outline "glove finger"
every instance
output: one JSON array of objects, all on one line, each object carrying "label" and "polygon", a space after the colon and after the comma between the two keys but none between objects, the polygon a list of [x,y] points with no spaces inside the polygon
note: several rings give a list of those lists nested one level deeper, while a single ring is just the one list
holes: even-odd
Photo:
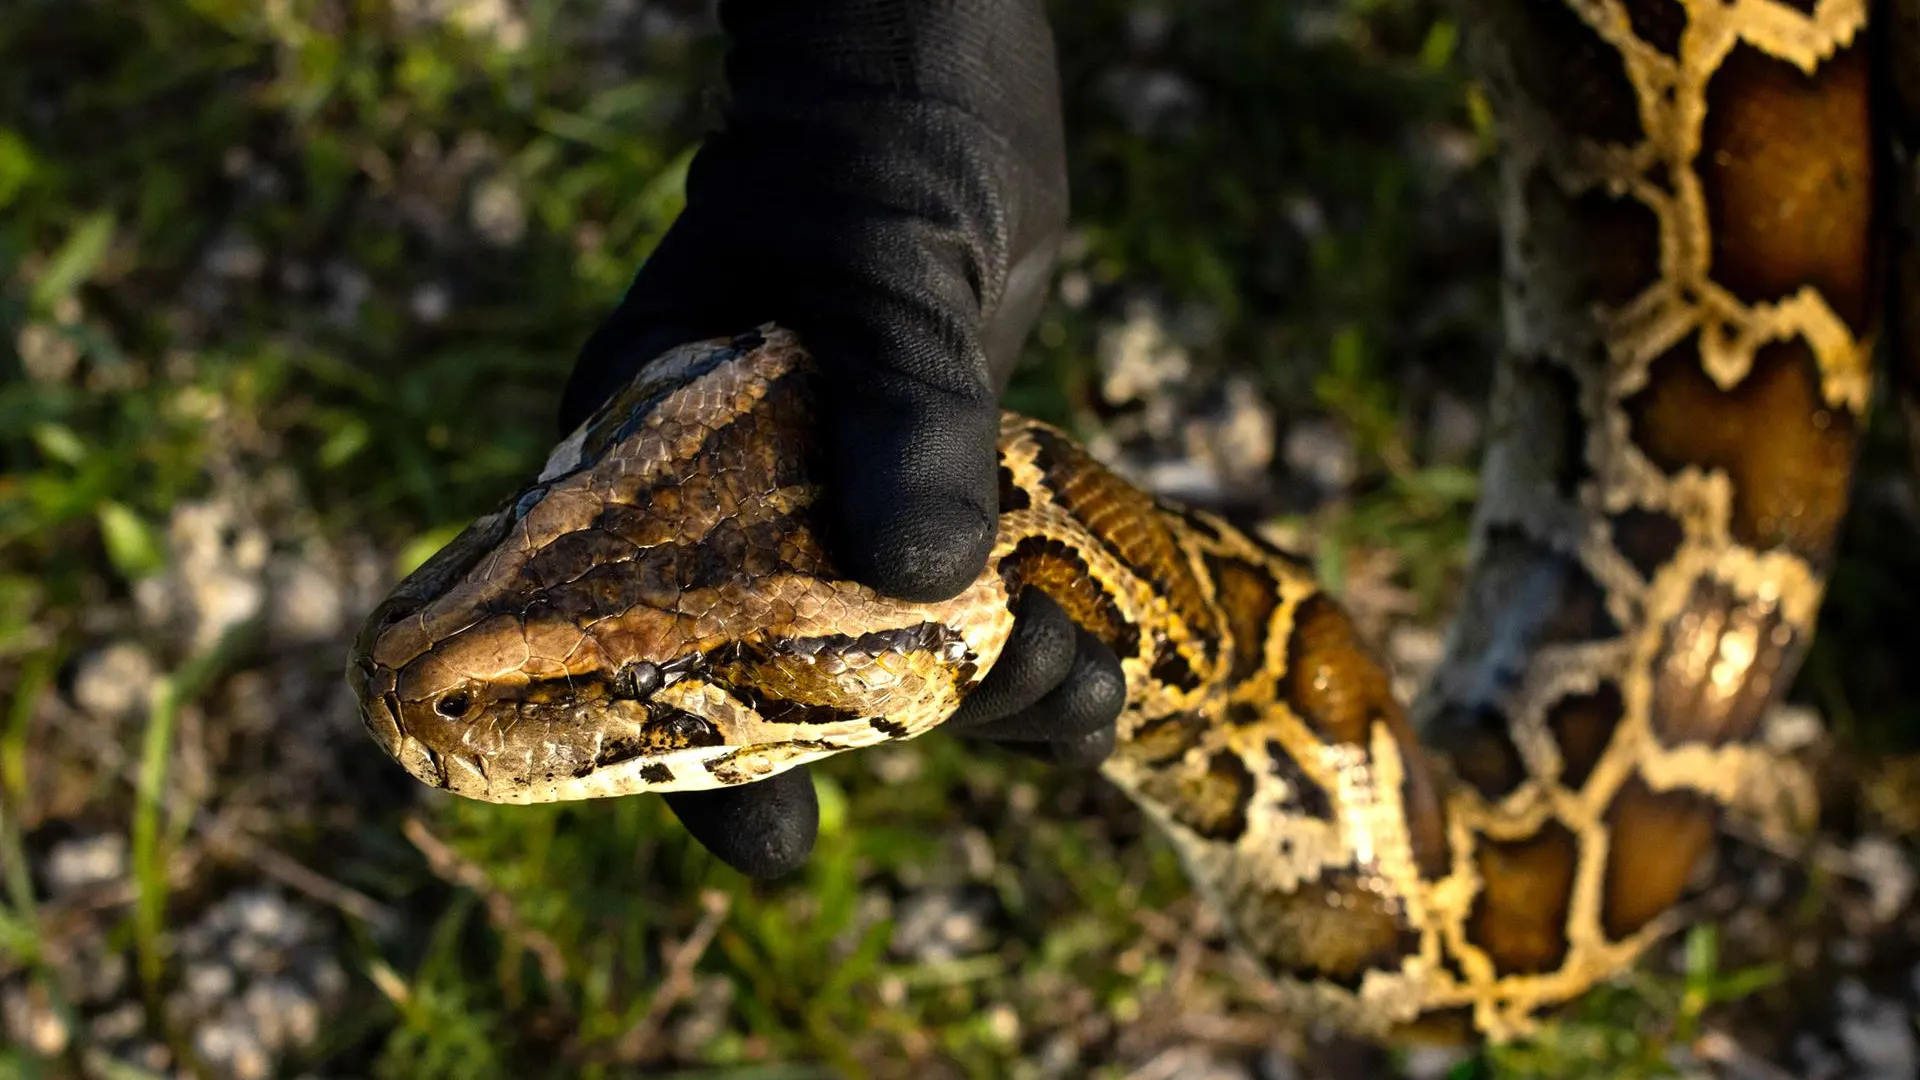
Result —
[{"label": "glove finger", "polygon": [[665,800],[690,834],[718,858],[750,878],[769,879],[785,875],[802,866],[810,855],[818,831],[818,802],[807,768],[797,767],[742,787],[666,793]]},{"label": "glove finger", "polygon": [[[826,433],[823,477],[833,486],[830,547],[845,573],[889,596],[923,603],[951,598],[973,581],[983,567],[996,531],[998,405],[978,336],[979,303],[941,232],[900,213],[840,206],[827,192],[795,209],[783,226],[781,245],[763,245],[744,263],[732,238],[744,226],[713,207],[739,206],[739,201],[691,204],[643,267],[624,303],[587,344],[563,398],[562,424],[576,424],[656,352],[696,337],[742,332],[762,320],[776,320],[796,329],[825,370],[820,419]],[[727,177],[725,157],[716,157],[712,174]]]},{"label": "glove finger", "polygon": [[1101,730],[1112,728],[1125,704],[1126,686],[1120,663],[1109,648],[1092,634],[1075,626],[1076,648],[1073,663],[1067,677],[1032,705],[1007,717],[974,725],[958,733],[968,738],[1013,742],[1043,742],[1071,744]]},{"label": "glove finger", "polygon": [[991,670],[946,722],[950,731],[970,734],[973,728],[1004,719],[1037,703],[1071,674],[1078,648],[1078,630],[1062,608],[1047,595],[1031,587],[1020,596],[1011,635]]},{"label": "glove finger", "polygon": [[[841,380],[839,395],[829,402],[829,463],[839,493],[834,497],[835,551],[848,575],[887,595],[914,602],[934,602],[956,596],[980,574],[994,541],[997,523],[996,452],[999,412],[983,384],[977,397],[958,397],[912,378],[888,372],[869,379]],[[822,345],[822,358],[836,355]]]},{"label": "glove finger", "polygon": [[997,745],[1013,753],[1061,768],[1090,768],[1098,765],[1113,753],[1117,739],[1116,729],[1111,725],[1070,739],[1052,742],[1008,742]]}]

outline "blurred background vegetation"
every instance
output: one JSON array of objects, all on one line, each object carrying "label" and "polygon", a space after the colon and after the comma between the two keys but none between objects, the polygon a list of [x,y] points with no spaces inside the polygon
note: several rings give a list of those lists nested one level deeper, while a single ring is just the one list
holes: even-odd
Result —
[{"label": "blurred background vegetation", "polygon": [[[686,162],[710,114],[720,51],[702,3],[655,0],[11,0],[0,8],[0,985],[0,1077],[1047,1076],[1493,1076],[1816,1075],[1811,1061],[1911,1060],[1912,996],[1913,671],[1891,597],[1914,595],[1912,476],[1896,415],[1877,428],[1821,644],[1797,690],[1836,798],[1815,857],[1727,856],[1740,885],[1701,893],[1707,928],[1584,1002],[1527,1045],[1483,1053],[1382,1053],[1283,1017],[1187,890],[1171,852],[1110,787],[938,737],[836,760],[819,771],[824,828],[813,863],[789,881],[755,886],[712,861],[652,798],[531,809],[460,803],[411,782],[364,737],[339,673],[353,627],[395,579],[539,466],[572,355],[677,211]],[[1283,4],[1078,0],[1057,6],[1077,227],[1010,404],[1072,427],[1146,484],[1281,529],[1307,547],[1409,683],[1433,660],[1474,494],[1481,407],[1498,333],[1490,130],[1457,56],[1457,28],[1424,0],[1312,0]]]}]

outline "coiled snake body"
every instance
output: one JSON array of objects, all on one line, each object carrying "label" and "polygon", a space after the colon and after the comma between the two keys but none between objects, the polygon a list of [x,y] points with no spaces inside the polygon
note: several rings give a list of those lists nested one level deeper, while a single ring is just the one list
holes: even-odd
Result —
[{"label": "coiled snake body", "polygon": [[1054,429],[1009,414],[1000,436],[1001,522],[989,568],[963,595],[942,604],[901,604],[837,576],[813,531],[812,365],[797,340],[778,328],[682,348],[653,363],[554,454],[542,476],[409,577],[367,622],[348,670],[371,733],[422,781],[482,800],[534,802],[738,784],[847,749],[918,735],[938,725],[995,662],[1021,589],[1041,588],[1123,658],[1130,699],[1106,774],[1165,828],[1197,883],[1302,1012],[1373,1034],[1439,1029],[1506,1037],[1628,962],[1665,931],[1691,868],[1729,812],[1784,830],[1806,815],[1805,779],[1752,744],[1761,715],[1785,688],[1810,637],[1871,386],[1873,149],[1863,0],[1473,0],[1477,58],[1502,122],[1508,353],[1498,373],[1471,577],[1440,673],[1410,720],[1345,616],[1298,561],[1212,516],[1163,504],[1126,484]]}]

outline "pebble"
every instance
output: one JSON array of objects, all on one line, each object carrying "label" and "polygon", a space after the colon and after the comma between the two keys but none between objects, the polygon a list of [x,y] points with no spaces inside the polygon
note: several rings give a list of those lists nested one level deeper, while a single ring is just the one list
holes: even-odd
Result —
[{"label": "pebble", "polygon": [[17,334],[14,341],[15,351],[28,378],[45,383],[62,383],[70,379],[78,367],[81,351],[74,334],[64,327],[39,321],[26,323]]},{"label": "pebble", "polygon": [[257,241],[241,233],[229,231],[215,240],[205,255],[204,265],[214,276],[241,281],[257,279],[265,269],[267,261],[266,254]]},{"label": "pebble", "polygon": [[1271,410],[1251,380],[1244,377],[1234,377],[1227,380],[1221,405],[1213,416],[1190,422],[1186,433],[1187,453],[1194,459],[1208,464],[1220,473],[1227,487],[1246,487],[1259,483],[1265,476],[1275,457],[1276,430]]},{"label": "pebble", "polygon": [[1111,69],[1099,81],[1099,94],[1121,117],[1133,134],[1143,137],[1159,135],[1177,136],[1190,130],[1204,107],[1203,95],[1199,87],[1183,74],[1168,69],[1129,66]]},{"label": "pebble", "polygon": [[1283,198],[1281,202],[1282,212],[1291,226],[1306,240],[1319,239],[1327,230],[1327,216],[1323,203],[1312,195],[1304,193],[1296,193]]},{"label": "pebble", "polygon": [[524,199],[515,184],[505,176],[494,176],[480,183],[473,194],[469,209],[469,221],[477,233],[488,243],[500,249],[515,246],[524,238],[527,228],[527,211]]},{"label": "pebble", "polygon": [[1794,704],[1779,704],[1769,711],[1763,719],[1762,740],[1769,750],[1782,753],[1804,750],[1818,742],[1825,735],[1825,725],[1818,711],[1810,707]]},{"label": "pebble", "polygon": [[1352,484],[1359,471],[1358,459],[1351,432],[1344,425],[1329,419],[1311,418],[1295,423],[1283,440],[1282,458],[1289,470],[1309,480],[1328,494],[1338,494]]},{"label": "pebble", "polygon": [[452,303],[450,290],[446,284],[439,282],[428,282],[416,287],[410,297],[409,309],[414,318],[424,324],[433,325],[444,321],[451,310]]},{"label": "pebble", "polygon": [[1185,380],[1191,373],[1190,355],[1169,333],[1164,316],[1158,305],[1148,301],[1137,301],[1129,305],[1124,321],[1103,328],[1097,342],[1096,355],[1103,375],[1101,393],[1106,400],[1116,405],[1161,397],[1164,389]]},{"label": "pebble", "polygon": [[1890,839],[1875,834],[1860,837],[1848,853],[1852,871],[1863,880],[1869,890],[1871,914],[1876,923],[1884,925],[1893,921],[1908,905],[1914,895],[1916,884],[1916,872],[1904,849]]},{"label": "pebble", "polygon": [[1414,1046],[1407,1050],[1402,1062],[1405,1077],[1409,1080],[1440,1080],[1451,1075],[1464,1062],[1472,1055],[1462,1048],[1434,1046]]},{"label": "pebble", "polygon": [[168,634],[184,633],[188,651],[198,654],[209,649],[227,633],[257,617],[265,606],[266,590],[261,577],[268,560],[270,542],[266,534],[235,499],[218,497],[175,505],[168,527],[169,573],[140,580],[134,590],[136,604],[149,625]]},{"label": "pebble", "polygon": [[344,577],[324,552],[309,552],[294,556],[283,556],[272,559],[266,572],[274,600],[267,610],[269,630],[276,640],[287,644],[319,644],[340,635],[357,612],[350,612]]},{"label": "pebble", "polygon": [[352,329],[360,323],[362,305],[372,296],[373,286],[371,278],[359,268],[340,260],[333,260],[322,269],[322,276],[331,293],[331,299],[327,307],[326,318],[332,324],[343,329]]},{"label": "pebble", "polygon": [[924,760],[919,747],[910,744],[876,747],[864,755],[870,769],[880,781],[890,786],[898,786],[911,782],[920,776],[924,770]]},{"label": "pebble", "polygon": [[988,1008],[985,1019],[987,1031],[996,1042],[1004,1046],[1011,1046],[1018,1041],[1022,1028],[1018,1015],[1013,1008],[1004,1002],[999,1002]]},{"label": "pebble", "polygon": [[271,889],[245,888],[222,898],[176,936],[183,972],[179,987],[167,1002],[172,1022],[191,1030],[196,1051],[215,1074],[233,1080],[254,1080],[275,1074],[284,1060],[316,1042],[329,1014],[342,1001],[349,986],[329,925],[317,913]]},{"label": "pebble", "polygon": [[1421,687],[1425,686],[1444,656],[1445,638],[1439,629],[1400,622],[1389,631],[1386,644],[1387,657],[1392,674],[1395,693],[1401,701],[1412,701]]},{"label": "pebble", "polygon": [[75,704],[88,713],[105,720],[121,720],[131,717],[147,707],[152,686],[158,674],[154,660],[144,648],[132,642],[121,641],[112,643],[87,654],[76,663],[72,691]]},{"label": "pebble", "polygon": [[993,895],[985,890],[963,888],[926,889],[909,896],[897,904],[895,928],[889,946],[896,955],[923,963],[937,963],[980,953],[992,945],[989,923],[996,904]]},{"label": "pebble", "polygon": [[1850,978],[1840,982],[1836,995],[1844,1013],[1837,1025],[1838,1034],[1849,1055],[1858,1067],[1863,1080],[1909,1080],[1920,1073],[1920,1048],[1916,1047],[1914,1030],[1906,1008],[1898,1001],[1875,997],[1859,980]]},{"label": "pebble", "polygon": [[118,1041],[134,1039],[144,1029],[145,1011],[138,1002],[128,1001],[94,1017],[89,1024],[90,1035],[97,1041]]},{"label": "pebble", "polygon": [[59,896],[90,887],[107,884],[124,878],[128,871],[128,847],[126,837],[118,833],[102,833],[86,837],[64,840],[56,844],[48,851],[43,864],[43,873],[47,890],[51,896]]},{"label": "pebble", "polygon": [[1128,1074],[1130,1080],[1256,1080],[1255,1075],[1244,1065],[1219,1057],[1211,1047],[1186,1045],[1167,1048]]},{"label": "pebble", "polygon": [[232,994],[235,984],[235,974],[233,968],[222,963],[212,962],[200,962],[189,965],[182,980],[182,985],[186,993],[198,1002],[211,1004]]},{"label": "pebble", "polygon": [[6,1042],[22,1046],[39,1055],[52,1056],[64,1052],[71,1034],[38,985],[11,983],[0,987],[0,1033],[4,1033]]}]

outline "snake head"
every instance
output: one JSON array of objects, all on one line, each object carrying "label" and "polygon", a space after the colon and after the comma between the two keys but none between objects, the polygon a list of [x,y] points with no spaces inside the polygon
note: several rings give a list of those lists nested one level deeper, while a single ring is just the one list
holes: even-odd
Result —
[{"label": "snake head", "polygon": [[942,721],[994,661],[1011,623],[1004,584],[990,571],[956,599],[929,606],[893,601],[839,575],[816,538],[811,360],[784,331],[685,346],[653,362],[554,452],[540,478],[471,526],[401,583],[361,630],[347,673],[372,738],[420,780],[470,797],[497,802],[538,802],[739,784],[845,749],[919,733]]}]

